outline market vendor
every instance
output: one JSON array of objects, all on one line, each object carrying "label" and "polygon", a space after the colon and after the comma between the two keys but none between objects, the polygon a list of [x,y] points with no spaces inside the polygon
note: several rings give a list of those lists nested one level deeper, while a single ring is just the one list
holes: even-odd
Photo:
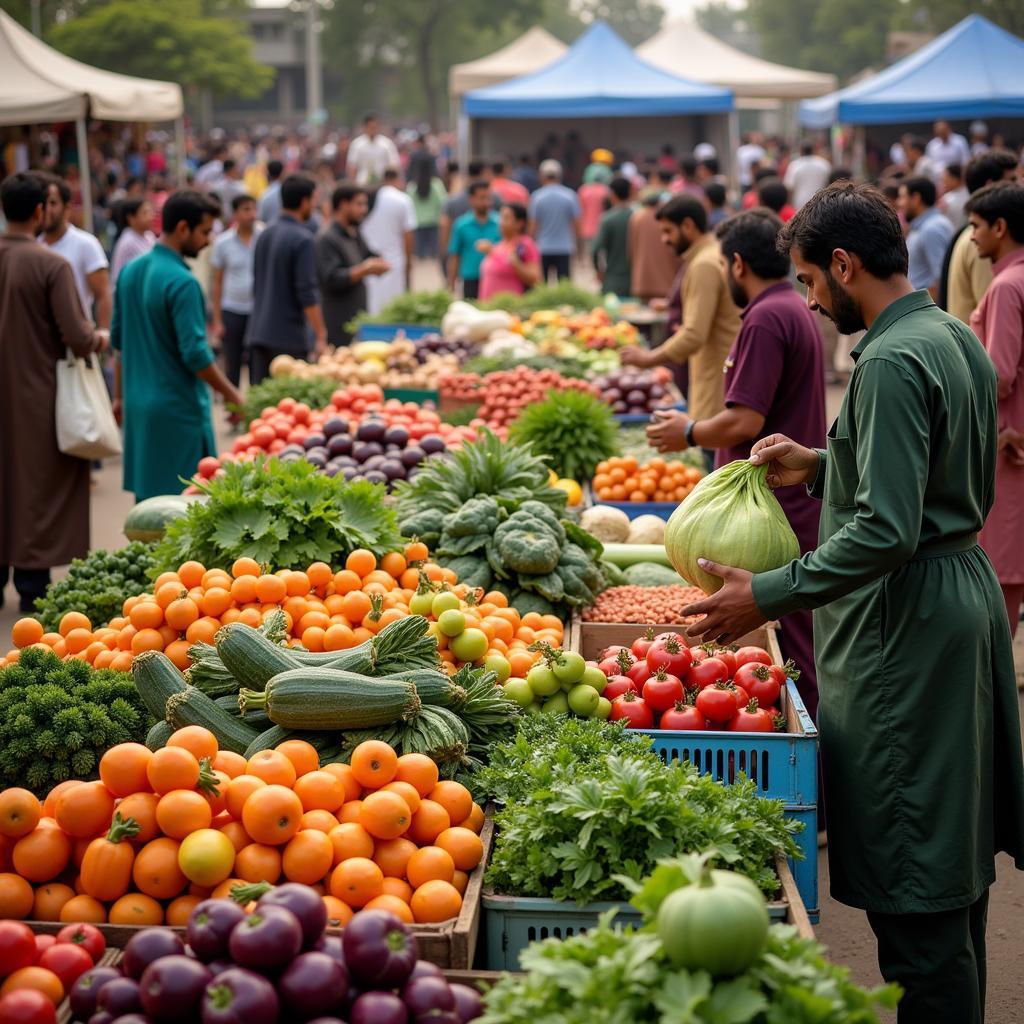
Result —
[{"label": "market vendor", "polygon": [[[743,322],[725,364],[725,408],[717,414],[698,420],[679,410],[658,411],[647,429],[649,443],[663,453],[689,448],[716,449],[716,467],[749,457],[755,440],[778,431],[807,447],[821,447],[825,442],[825,386],[822,340],[816,320],[787,277],[790,260],[775,247],[783,222],[767,209],[742,212],[721,224],[717,230],[729,290]],[[780,646],[786,659],[792,659],[801,673],[797,685],[811,718],[815,718],[818,700],[810,609],[799,609],[787,615],[781,623]],[[814,550],[818,540],[820,505],[803,487],[783,487],[776,494],[799,541],[801,554]]]},{"label": "market vendor", "polygon": [[897,216],[878,190],[844,182],[820,191],[801,209],[779,237],[808,293],[808,305],[834,321],[840,333],[868,332],[853,351],[856,368],[823,452],[776,433],[755,443],[750,461],[767,465],[771,487],[805,484],[822,502],[820,547],[779,569],[757,574],[708,562],[701,564],[726,582],[714,596],[683,609],[686,614],[706,614],[688,633],[730,640],[793,610],[814,608],[824,794],[829,817],[829,856],[832,896],[865,911],[876,937],[881,974],[905,987],[898,1024],[977,1024],[984,1019],[986,917],[997,852],[1008,851],[1024,869],[1024,779],[1014,666],[1002,595],[977,535],[993,502],[997,441],[996,372],[974,334],[907,281],[907,249]]}]

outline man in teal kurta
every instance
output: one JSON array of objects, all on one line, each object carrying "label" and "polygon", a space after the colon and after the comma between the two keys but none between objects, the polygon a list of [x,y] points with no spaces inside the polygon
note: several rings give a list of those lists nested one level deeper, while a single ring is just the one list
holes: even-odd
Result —
[{"label": "man in teal kurta", "polygon": [[204,299],[199,284],[185,263],[185,257],[194,257],[208,244],[217,207],[201,193],[184,191],[170,195],[162,210],[163,232],[159,242],[149,253],[126,266],[118,280],[110,341],[118,354],[115,379],[115,410],[122,415],[125,432],[123,488],[134,493],[137,501],[157,495],[180,492],[186,479],[195,473],[200,458],[216,453],[208,385],[222,394],[227,402],[241,402],[241,395],[220,370],[207,343]]},{"label": "man in teal kurta", "polygon": [[770,486],[806,483],[823,502],[818,549],[778,569],[758,574],[707,563],[726,582],[718,593],[684,611],[708,616],[689,632],[733,639],[769,618],[812,607],[820,694],[819,719],[832,896],[864,910],[877,937],[881,974],[905,987],[899,1024],[979,1024],[984,1016],[986,911],[997,851],[1008,851],[1024,869],[1024,772],[1012,651],[999,585],[976,536],[993,503],[997,437],[995,371],[975,335],[907,281],[907,252],[897,218],[878,191],[846,183],[820,191],[786,227],[780,243],[791,256],[811,307],[833,320],[842,334],[869,329],[852,354],[857,364],[824,452],[805,448],[777,433],[755,444],[750,461],[767,465]]}]

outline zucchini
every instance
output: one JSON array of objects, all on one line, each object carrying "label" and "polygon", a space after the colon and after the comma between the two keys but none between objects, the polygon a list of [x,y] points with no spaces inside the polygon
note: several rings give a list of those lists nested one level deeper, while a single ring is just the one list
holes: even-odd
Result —
[{"label": "zucchini", "polygon": [[437,669],[420,668],[401,673],[395,673],[378,677],[383,680],[399,680],[414,683],[421,701],[427,705],[436,705],[446,707],[459,707],[466,697],[466,690],[452,682],[451,678]]},{"label": "zucchini", "polygon": [[132,674],[134,683],[148,710],[157,719],[165,719],[167,701],[171,696],[186,691],[187,685],[182,674],[162,652],[146,651],[136,656],[132,663]]},{"label": "zucchini", "polygon": [[321,755],[321,759],[330,759],[339,746],[339,737],[337,733],[331,732],[296,731],[275,725],[259,733],[246,749],[243,755],[248,759],[264,749],[272,749],[289,739],[299,739],[311,743]]},{"label": "zucchini", "polygon": [[263,712],[252,709],[243,717],[240,711],[237,691],[231,694],[215,698],[214,703],[258,732],[265,730],[273,724]]},{"label": "zucchini", "polygon": [[262,690],[269,679],[278,674],[300,667],[300,663],[293,657],[287,648],[278,645],[259,633],[256,629],[239,622],[235,622],[224,626],[216,633],[215,642],[218,655],[239,686]]},{"label": "zucchini", "polygon": [[183,691],[173,695],[167,701],[166,718],[174,728],[180,728],[190,725],[203,726],[215,735],[219,748],[242,754],[258,734],[256,730],[217,705],[213,700],[194,687],[188,687]]},{"label": "zucchini", "polygon": [[159,721],[151,728],[146,737],[145,744],[150,750],[155,751],[164,747],[174,731],[174,727],[169,724],[166,720]]},{"label": "zucchini", "polygon": [[641,562],[649,562],[664,565],[671,567],[671,563],[666,552],[664,545],[628,544],[620,544],[604,543],[603,560],[622,568]]},{"label": "zucchini", "polygon": [[421,703],[414,683],[405,681],[371,679],[364,676],[328,668],[302,668],[277,674],[267,683],[265,691],[241,689],[239,701],[243,714],[250,708],[263,708],[274,723],[293,729],[329,730],[359,729],[385,725],[408,718],[420,710]]}]

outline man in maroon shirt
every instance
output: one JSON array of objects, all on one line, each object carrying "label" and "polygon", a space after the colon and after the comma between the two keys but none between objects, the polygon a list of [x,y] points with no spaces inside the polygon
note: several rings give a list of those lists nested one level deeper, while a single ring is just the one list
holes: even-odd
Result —
[{"label": "man in maroon shirt", "polygon": [[[757,209],[738,214],[717,227],[726,275],[735,305],[741,309],[742,326],[725,365],[725,410],[711,418],[695,422],[679,411],[660,413],[647,430],[649,442],[660,451],[676,451],[691,446],[717,449],[716,467],[749,457],[753,443],[777,431],[809,447],[822,447],[825,442],[825,384],[822,342],[816,320],[787,278],[789,261],[776,251],[776,238],[783,222],[769,210]],[[801,671],[798,687],[812,718],[817,712],[817,693],[810,612],[795,612],[783,618],[779,646]],[[802,486],[776,489],[775,493],[797,537],[802,553],[814,550],[818,542],[819,505]]]}]

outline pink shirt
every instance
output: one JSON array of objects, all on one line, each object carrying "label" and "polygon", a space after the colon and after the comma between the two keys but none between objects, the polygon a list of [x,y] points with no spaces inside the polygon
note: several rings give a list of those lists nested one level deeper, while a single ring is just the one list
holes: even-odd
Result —
[{"label": "pink shirt", "polygon": [[484,300],[504,291],[522,295],[527,289],[516,273],[510,258],[513,246],[521,246],[524,263],[540,263],[539,251],[535,242],[530,236],[523,234],[513,243],[504,240],[496,244],[489,254],[485,257],[481,266],[479,299]]},{"label": "pink shirt", "polygon": [[605,199],[610,195],[610,190],[607,185],[597,182],[581,185],[578,191],[578,196],[581,209],[581,218],[580,233],[583,238],[590,239],[596,235],[604,208]]},{"label": "pink shirt", "polygon": [[491,183],[491,189],[499,198],[503,204],[516,203],[527,206],[529,202],[529,192],[523,185],[510,179],[504,178],[494,178]]}]

